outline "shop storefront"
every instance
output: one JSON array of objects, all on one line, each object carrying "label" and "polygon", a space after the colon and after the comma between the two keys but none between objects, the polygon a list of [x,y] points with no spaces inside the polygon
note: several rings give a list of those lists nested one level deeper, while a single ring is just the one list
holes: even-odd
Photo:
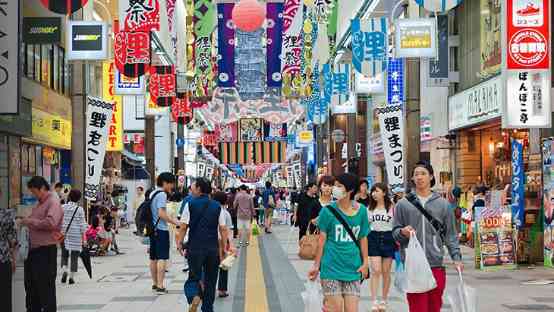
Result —
[{"label": "shop storefront", "polygon": [[[462,218],[466,221],[462,227],[463,236],[471,247],[477,245],[476,262],[481,268],[502,266],[510,263],[515,256],[518,263],[535,263],[542,260],[542,236],[539,221],[541,205],[540,197],[541,177],[540,132],[536,130],[501,129],[502,94],[506,91],[501,78],[498,76],[449,98],[449,131],[456,136],[456,149],[453,157],[454,169],[454,184],[462,189],[460,205],[467,210]],[[479,236],[479,232],[485,233],[490,230],[485,221],[493,222],[485,218],[481,218],[480,211],[473,211],[474,195],[476,190],[483,186],[487,191],[485,217],[497,218],[494,220],[507,220],[519,228],[514,237],[518,252],[512,256],[502,254],[502,246],[489,247],[485,259],[481,259],[479,241],[488,238]],[[517,177],[516,181],[521,181],[521,193],[523,197],[520,201],[524,208],[521,218],[522,222],[516,222],[516,213],[512,214],[513,202],[512,194],[519,185],[513,179],[514,167],[518,171],[522,171],[522,178]],[[521,147],[520,151],[513,151],[512,142],[517,142]],[[515,159],[522,160],[517,165]],[[494,211],[495,215],[489,215],[490,211]]]}]

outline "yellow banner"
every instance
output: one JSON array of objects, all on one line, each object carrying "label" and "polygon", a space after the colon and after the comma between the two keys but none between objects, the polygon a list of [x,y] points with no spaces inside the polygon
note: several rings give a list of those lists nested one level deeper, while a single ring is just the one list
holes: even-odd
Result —
[{"label": "yellow banner", "polygon": [[118,95],[115,95],[114,88],[116,70],[113,61],[103,63],[103,99],[108,102],[114,103],[114,107],[111,124],[108,133],[107,151],[123,151],[123,116],[122,112],[123,108],[122,103],[122,97]]},{"label": "yellow banner", "polygon": [[67,149],[71,149],[71,144],[72,124],[70,120],[63,119],[59,116],[55,115],[33,108],[32,111],[32,139],[38,143],[58,148]]}]

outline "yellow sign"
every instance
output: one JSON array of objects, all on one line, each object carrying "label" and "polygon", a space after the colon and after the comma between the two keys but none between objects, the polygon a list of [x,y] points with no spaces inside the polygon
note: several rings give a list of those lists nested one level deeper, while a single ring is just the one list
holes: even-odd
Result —
[{"label": "yellow sign", "polygon": [[313,132],[308,130],[304,130],[306,131],[302,131],[298,132],[298,142],[302,144],[308,144],[313,142]]},{"label": "yellow sign", "polygon": [[122,112],[123,108],[122,103],[122,97],[118,95],[115,95],[114,89],[116,69],[113,62],[103,62],[103,96],[104,100],[114,104],[114,108],[110,127],[108,133],[107,151],[123,151],[123,116]]},{"label": "yellow sign", "polygon": [[432,48],[431,37],[431,29],[426,27],[413,27],[401,32],[401,37],[400,42],[401,48],[406,49],[415,48],[413,49],[420,48]]},{"label": "yellow sign", "polygon": [[32,139],[38,143],[47,145],[58,148],[67,149],[71,149],[71,144],[72,124],[70,120],[63,119],[59,116],[55,115],[33,108],[32,111]]}]

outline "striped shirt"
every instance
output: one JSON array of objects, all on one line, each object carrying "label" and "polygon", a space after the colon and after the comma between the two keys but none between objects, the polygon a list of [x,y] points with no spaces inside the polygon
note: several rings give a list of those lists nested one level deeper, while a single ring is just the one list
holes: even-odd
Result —
[{"label": "striped shirt", "polygon": [[[83,236],[87,229],[87,225],[85,221],[85,216],[83,208],[76,203],[72,202],[68,202],[67,204],[63,205],[64,217],[62,227],[62,232],[65,233],[65,238],[64,245],[67,250],[72,251],[82,251],[82,242]],[[69,227],[68,226],[74,213],[75,216]]]}]

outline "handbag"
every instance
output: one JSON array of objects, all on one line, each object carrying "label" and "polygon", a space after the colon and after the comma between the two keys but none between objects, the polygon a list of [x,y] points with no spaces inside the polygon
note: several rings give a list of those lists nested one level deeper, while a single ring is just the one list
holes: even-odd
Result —
[{"label": "handbag", "polygon": [[299,257],[304,260],[315,260],[319,247],[319,240],[320,236],[319,234],[319,230],[315,230],[314,234],[307,234],[300,240]]},{"label": "handbag", "polygon": [[[347,232],[354,243],[355,243],[359,250],[360,254],[360,258],[363,264],[364,261],[360,242],[358,240],[352,230],[350,226],[346,221],[340,214],[340,213],[330,206],[327,206],[327,207],[335,217],[341,224]],[[365,279],[362,273],[362,278],[359,280],[363,283]],[[367,276],[368,280],[371,272],[368,272]]]},{"label": "handbag", "polygon": [[236,256],[232,254],[230,255],[229,255],[221,262],[219,267],[223,270],[227,271],[228,270],[234,265],[236,258]]},{"label": "handbag", "polygon": [[53,232],[52,235],[54,239],[57,243],[61,244],[64,242],[65,238],[65,236],[71,225],[73,221],[77,211],[80,208],[77,206],[65,230],[65,232],[57,231]]},{"label": "handbag", "polygon": [[445,225],[441,222],[435,218],[426,210],[423,207],[419,201],[413,193],[408,194],[405,198],[414,206],[419,210],[440,236],[442,241],[445,242],[446,232],[447,234],[447,229]]}]

